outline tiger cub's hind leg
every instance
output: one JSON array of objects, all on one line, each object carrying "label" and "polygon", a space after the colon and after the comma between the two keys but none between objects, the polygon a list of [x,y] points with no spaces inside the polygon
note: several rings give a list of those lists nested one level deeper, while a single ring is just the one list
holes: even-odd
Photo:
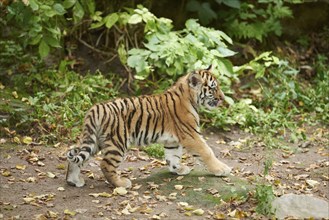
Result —
[{"label": "tiger cub's hind leg", "polygon": [[114,146],[107,147],[109,148],[104,149],[104,153],[103,159],[101,162],[100,166],[103,173],[108,182],[112,184],[117,187],[131,188],[132,184],[130,180],[128,178],[120,177],[117,172],[117,168],[118,168],[123,159],[123,155],[124,153],[119,151],[118,149],[113,147]]},{"label": "tiger cub's hind leg", "polygon": [[72,186],[81,187],[85,185],[85,181],[84,180],[80,175],[81,165],[83,164],[77,163],[76,158],[79,153],[80,153],[80,149],[79,148],[75,148],[68,151],[67,156],[69,162],[66,174],[66,180],[68,184]]},{"label": "tiger cub's hind leg", "polygon": [[178,175],[186,175],[190,173],[190,168],[187,166],[180,163],[183,151],[182,146],[180,145],[177,146],[165,146],[165,158],[167,163],[169,167],[170,172],[174,173]]}]

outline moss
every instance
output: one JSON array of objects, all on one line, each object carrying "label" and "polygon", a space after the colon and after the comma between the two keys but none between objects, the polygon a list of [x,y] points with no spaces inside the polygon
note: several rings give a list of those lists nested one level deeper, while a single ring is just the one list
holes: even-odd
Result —
[{"label": "moss", "polygon": [[[141,184],[146,188],[145,182],[153,182],[159,185],[158,189],[160,194],[167,196],[171,193],[177,192],[177,201],[186,202],[192,205],[203,206],[214,206],[220,204],[221,200],[226,201],[234,199],[243,200],[247,198],[248,194],[252,187],[252,186],[245,181],[239,178],[232,176],[229,177],[231,183],[229,184],[219,177],[214,176],[205,171],[199,170],[193,170],[191,173],[180,180],[177,180],[178,175],[171,174],[165,167],[157,172],[146,178],[137,180],[137,182]],[[212,195],[207,189],[213,189],[218,191],[219,197]],[[176,190],[174,185],[182,185],[185,187],[181,190]],[[198,188],[202,188],[202,191],[194,191]]]}]

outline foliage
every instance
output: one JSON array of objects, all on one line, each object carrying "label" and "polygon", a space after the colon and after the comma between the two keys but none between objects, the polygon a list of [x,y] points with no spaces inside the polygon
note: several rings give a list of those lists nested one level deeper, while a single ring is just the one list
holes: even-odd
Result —
[{"label": "foliage", "polygon": [[151,144],[151,145],[144,147],[143,146],[143,151],[145,151],[149,156],[162,159],[163,157],[164,159],[164,149],[163,145],[157,144]]},{"label": "foliage", "polygon": [[225,85],[229,85],[233,74],[232,63],[226,59],[236,53],[227,48],[227,43],[232,45],[232,40],[223,32],[209,28],[206,28],[199,25],[196,20],[188,20],[186,23],[186,28],[180,31],[173,31],[172,21],[164,18],[158,18],[141,5],[134,10],[127,10],[127,12],[119,12],[111,13],[105,16],[94,16],[94,22],[90,28],[99,28],[103,26],[110,29],[116,27],[121,29],[126,28],[131,28],[139,24],[144,25],[144,33],[145,39],[143,44],[144,48],[136,48],[139,44],[132,44],[135,48],[129,49],[124,39],[130,37],[129,34],[120,38],[116,44],[118,47],[118,54],[120,59],[123,64],[135,69],[136,73],[135,78],[139,80],[145,80],[151,75],[155,75],[159,78],[167,77],[176,78],[190,70],[207,66],[212,63],[219,69],[221,69],[221,76]]},{"label": "foliage", "polygon": [[[325,66],[327,59],[323,56],[319,56],[316,65],[318,73],[312,84],[304,80],[299,71],[291,66],[287,61],[282,60],[268,52],[264,52],[250,62],[234,69],[241,76],[250,76],[256,78],[239,89],[240,91],[245,96],[229,107],[211,111],[204,109],[206,119],[211,121],[213,126],[228,129],[233,125],[238,125],[246,130],[262,136],[268,147],[278,147],[280,143],[273,139],[273,137],[288,138],[294,142],[306,138],[302,124],[306,121],[312,122],[319,121],[323,123],[328,123],[328,97],[329,91],[326,85],[329,76],[328,70]],[[313,112],[311,116],[308,112]]]},{"label": "foliage", "polygon": [[[291,17],[292,13],[291,9],[285,5],[283,0],[268,0],[246,1],[234,0],[226,1],[228,0],[204,1],[190,0],[186,6],[188,11],[197,12],[199,18],[202,24],[205,25],[215,21],[221,21],[221,26],[231,37],[235,37],[238,39],[256,39],[261,41],[269,35],[274,33],[275,35],[280,36],[282,32],[281,20],[284,18]],[[221,3],[229,7],[220,7]],[[296,3],[300,2],[291,2]]]},{"label": "foliage", "polygon": [[[82,76],[72,71],[67,71],[64,67],[64,71],[58,70],[47,70],[41,73],[37,73],[25,78],[27,83],[25,86],[31,88],[33,91],[31,96],[23,95],[22,101],[28,105],[31,110],[25,114],[18,108],[14,110],[20,113],[20,117],[16,117],[15,128],[28,127],[38,132],[38,138],[45,139],[50,142],[56,141],[67,138],[75,138],[78,134],[84,117],[87,110],[95,103],[113,98],[117,95],[117,89],[112,82],[113,78],[109,80],[99,73],[91,75]],[[2,126],[8,126],[14,122],[9,121],[3,121]],[[26,88],[19,88],[23,91],[26,91]],[[12,111],[12,115],[16,114]]]},{"label": "foliage", "polygon": [[20,40],[23,43],[24,47],[28,45],[38,45],[39,54],[42,58],[47,56],[49,53],[51,48],[60,48],[63,46],[62,42],[62,38],[66,35],[70,28],[67,24],[68,21],[73,20],[74,24],[80,22],[85,13],[94,14],[95,10],[95,1],[77,0],[69,0],[61,1],[57,0],[53,1],[35,0],[30,0],[28,1],[14,1],[9,5],[7,7],[7,13],[4,26],[11,26],[10,32],[17,32]]},{"label": "foliage", "polygon": [[257,212],[262,214],[266,216],[272,215],[273,214],[272,201],[273,201],[275,197],[273,191],[272,185],[260,184],[256,186],[256,190],[255,197],[258,203],[256,209]]},{"label": "foliage", "polygon": [[[217,14],[215,9],[213,8],[211,4],[212,2],[193,0],[189,0],[186,6],[187,11],[196,12],[200,20],[201,24],[206,25],[215,20],[218,19],[218,14]],[[218,5],[224,4],[225,5],[232,8],[239,9],[241,6],[240,0],[217,0],[214,2]]]},{"label": "foliage", "polygon": [[[232,64],[225,58],[234,55],[235,53],[227,48],[225,42],[232,43],[232,40],[223,32],[200,26],[195,20],[188,20],[186,23],[186,28],[181,31],[172,31],[168,29],[163,33],[157,31],[153,29],[146,32],[146,43],[144,43],[145,49],[132,49],[128,52],[129,56],[127,62],[128,65],[136,70],[136,75],[137,79],[146,79],[152,70],[157,71],[160,75],[166,74],[175,77],[185,73],[186,71],[207,66],[212,63],[219,69],[221,69],[222,78],[225,84],[229,84],[229,80],[228,78],[233,76]],[[164,21],[169,25],[170,21]]]},{"label": "foliage", "polygon": [[[274,56],[269,52],[262,53],[251,61],[239,67],[234,67],[228,59],[236,53],[228,48],[233,43],[230,37],[221,31],[201,26],[195,19],[187,20],[183,29],[173,30],[172,20],[159,18],[141,5],[135,9],[127,8],[118,11],[108,10],[101,11],[95,7],[94,1],[71,0],[61,1],[49,1],[45,4],[40,0],[33,0],[27,7],[20,0],[9,5],[6,19],[1,21],[1,25],[13,24],[13,29],[27,45],[32,41],[39,46],[42,57],[48,53],[43,41],[50,47],[64,46],[62,41],[65,34],[69,35],[83,22],[90,31],[97,31],[105,29],[114,34],[115,46],[120,61],[127,67],[135,70],[136,85],[143,89],[148,86],[160,91],[164,90],[181,75],[193,69],[207,67],[211,62],[216,68],[215,73],[220,80],[230,106],[216,111],[203,110],[203,118],[211,121],[214,126],[227,129],[232,125],[237,125],[249,131],[263,135],[267,139],[272,136],[285,137],[289,134],[293,141],[305,138],[301,125],[305,120],[321,120],[328,123],[328,88],[326,84],[328,77],[327,58],[320,55],[314,65],[318,74],[312,82],[305,81],[300,75],[298,68],[294,68],[286,61]],[[115,86],[108,88],[102,88],[111,83],[112,78],[106,79],[100,75],[82,77],[72,71],[67,71],[66,67],[69,63],[61,62],[58,71],[39,69],[37,59],[24,51],[28,49],[11,40],[1,40],[0,47],[2,75],[11,80],[7,85],[14,86],[13,90],[21,88],[24,97],[29,99],[25,102],[37,110],[31,115],[24,117],[23,124],[30,122],[48,125],[43,130],[59,132],[74,127],[73,134],[77,131],[78,122],[91,104],[116,95]],[[281,1],[259,0],[258,3],[248,4],[244,2],[218,0],[216,4],[226,4],[248,23],[254,21],[265,23],[266,19],[276,24],[278,19],[288,15],[289,11]],[[234,91],[231,84],[238,84],[238,77],[250,77],[251,82]],[[274,30],[278,24],[267,30],[260,27],[264,33],[257,35],[259,39]],[[194,0],[187,3],[195,6],[198,2]],[[236,96],[238,100],[234,103],[230,96]],[[309,117],[305,117],[310,112],[315,112]],[[133,33],[138,33],[143,32],[142,37]],[[259,6],[259,10],[250,10]],[[111,96],[104,95],[110,91]],[[302,119],[295,123],[296,118]],[[274,12],[277,7],[281,9]],[[204,3],[199,3],[207,8]]]},{"label": "foliage", "polygon": [[292,15],[291,9],[288,7],[283,5],[283,1],[263,0],[258,0],[257,4],[245,3],[247,2],[242,3],[240,9],[236,10],[232,10],[230,14],[224,12],[222,15],[225,21],[225,28],[228,33],[232,36],[239,38],[254,38],[261,41],[265,38],[270,34],[274,34],[278,36],[282,35],[282,27],[280,21],[280,19],[287,17],[291,17]]}]

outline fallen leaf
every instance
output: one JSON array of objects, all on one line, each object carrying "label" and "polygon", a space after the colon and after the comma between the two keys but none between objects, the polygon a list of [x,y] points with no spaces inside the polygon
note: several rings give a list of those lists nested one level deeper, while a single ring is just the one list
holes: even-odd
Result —
[{"label": "fallen leaf", "polygon": [[139,184],[135,185],[132,189],[133,190],[137,190],[141,188],[143,186],[141,185],[137,185]]},{"label": "fallen leaf", "polygon": [[302,180],[307,178],[308,176],[309,178],[309,174],[299,174],[301,175],[296,175],[294,178],[297,180]]},{"label": "fallen leaf", "polygon": [[150,207],[146,206],[144,206],[139,209],[140,213],[145,214],[149,214],[153,211]]},{"label": "fallen leaf", "polygon": [[116,195],[122,195],[120,196],[125,195],[127,194],[127,190],[123,187],[117,187],[113,190],[113,194]]},{"label": "fallen leaf", "polygon": [[153,215],[151,219],[158,220],[160,220],[162,218],[158,215]]},{"label": "fallen leaf", "polygon": [[[48,219],[47,216],[46,216],[43,214],[38,214],[34,216],[34,219],[37,220],[47,220]],[[16,218],[14,219],[20,219],[18,218],[14,217]]]},{"label": "fallen leaf", "polygon": [[21,144],[21,142],[19,138],[20,137],[15,136],[13,139],[14,142],[18,144]]},{"label": "fallen leaf", "polygon": [[16,91],[13,91],[12,94],[15,99],[17,99],[19,97]]},{"label": "fallen leaf", "polygon": [[177,190],[182,190],[183,189],[183,185],[176,185],[173,187]]},{"label": "fallen leaf", "polygon": [[232,211],[227,214],[228,216],[233,217],[234,217],[236,213],[236,209]]},{"label": "fallen leaf", "polygon": [[11,172],[7,170],[3,171],[1,173],[2,176],[7,177],[11,176]]},{"label": "fallen leaf", "polygon": [[72,216],[75,216],[76,214],[76,212],[74,211],[70,211],[69,209],[65,209],[64,212],[64,214]]},{"label": "fallen leaf", "polygon": [[65,191],[65,188],[63,187],[58,187],[57,190],[60,191]]},{"label": "fallen leaf", "polygon": [[32,143],[32,138],[27,136],[23,137],[22,141],[23,143],[28,145]]},{"label": "fallen leaf", "polygon": [[170,200],[174,200],[178,198],[176,198],[177,194],[178,193],[172,193],[171,194],[170,193],[168,197]]},{"label": "fallen leaf", "polygon": [[168,200],[167,199],[166,196],[160,195],[156,195],[156,200],[157,198],[160,202],[164,202]]},{"label": "fallen leaf", "polygon": [[58,217],[58,213],[48,210],[47,213],[47,217],[52,218],[57,218]]},{"label": "fallen leaf", "polygon": [[193,190],[197,192],[202,191],[202,188],[194,188]]},{"label": "fallen leaf", "polygon": [[186,202],[180,202],[177,204],[183,207],[187,207],[189,204]]},{"label": "fallen leaf", "polygon": [[87,209],[81,209],[79,208],[74,211],[81,214],[88,212],[87,211],[89,210]]},{"label": "fallen leaf", "polygon": [[192,216],[192,213],[190,212],[185,212],[184,215],[188,216]]},{"label": "fallen leaf", "polygon": [[39,161],[38,160],[37,165],[42,167],[46,165],[42,162],[40,161]]},{"label": "fallen leaf", "polygon": [[30,203],[36,200],[34,199],[36,198],[29,197],[24,198],[23,199],[26,203]]},{"label": "fallen leaf", "polygon": [[125,208],[120,212],[125,215],[130,215],[131,214],[127,208]]},{"label": "fallen leaf", "polygon": [[215,213],[213,216],[214,219],[217,220],[222,220],[226,219],[226,218],[225,214],[221,213]]},{"label": "fallen leaf", "polygon": [[310,186],[313,188],[317,185],[319,184],[319,182],[314,180],[309,179],[309,180],[304,181]]},{"label": "fallen leaf", "polygon": [[50,178],[56,178],[56,175],[51,172],[47,172],[47,176]]},{"label": "fallen leaf", "polygon": [[102,216],[100,217],[104,216],[103,212],[98,212],[98,216]]},{"label": "fallen leaf", "polygon": [[61,170],[65,170],[66,166],[65,168],[65,164],[58,164],[56,167],[56,168]]},{"label": "fallen leaf", "polygon": [[28,182],[29,182],[33,183],[36,182],[36,178],[34,177],[29,177],[25,180]]},{"label": "fallen leaf", "polygon": [[19,170],[25,170],[26,169],[26,165],[16,165],[16,169]]},{"label": "fallen leaf", "polygon": [[200,209],[197,209],[192,212],[192,213],[196,215],[201,216],[204,214],[204,210]]}]

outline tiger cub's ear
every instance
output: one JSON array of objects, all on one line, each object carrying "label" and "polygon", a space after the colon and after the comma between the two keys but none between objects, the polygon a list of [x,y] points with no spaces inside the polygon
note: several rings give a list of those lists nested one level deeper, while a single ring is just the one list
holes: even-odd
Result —
[{"label": "tiger cub's ear", "polygon": [[188,79],[189,86],[193,88],[199,88],[202,84],[202,80],[201,75],[197,74],[199,73],[193,72],[189,74]]}]

